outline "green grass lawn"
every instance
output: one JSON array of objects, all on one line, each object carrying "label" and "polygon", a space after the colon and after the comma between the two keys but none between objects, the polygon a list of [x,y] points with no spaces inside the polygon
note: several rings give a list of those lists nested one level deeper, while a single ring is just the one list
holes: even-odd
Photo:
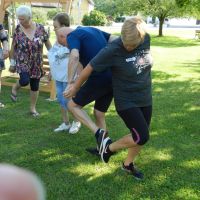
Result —
[{"label": "green grass lawn", "polygon": [[[93,135],[87,128],[82,127],[80,132],[75,135],[70,135],[66,133],[54,134],[53,129],[61,122],[60,118],[59,105],[55,102],[49,102],[45,100],[49,95],[41,92],[38,103],[38,110],[41,114],[40,118],[34,119],[28,115],[29,99],[29,92],[26,90],[21,90],[19,94],[19,101],[15,104],[9,100],[10,88],[4,86],[2,89],[1,99],[6,105],[5,109],[0,110],[0,156],[1,162],[6,162],[30,169],[39,175],[45,183],[47,190],[48,200],[110,200],[157,199],[161,200],[166,199],[186,199],[191,200],[200,199],[200,83],[200,60],[199,47],[200,43],[196,41],[183,39],[171,36],[162,38],[152,36],[152,52],[154,59],[154,64],[152,76],[153,80],[153,115],[151,129],[151,139],[140,154],[136,161],[138,167],[142,169],[145,175],[144,181],[139,182],[135,180],[130,176],[121,171],[121,164],[126,155],[126,151],[121,151],[117,155],[112,157],[109,164],[104,164],[97,158],[92,156],[85,152],[86,146],[93,146],[95,142]],[[129,132],[116,114],[113,104],[110,108],[106,119],[110,135],[114,140],[119,138]],[[85,109],[92,115],[92,104]]]}]

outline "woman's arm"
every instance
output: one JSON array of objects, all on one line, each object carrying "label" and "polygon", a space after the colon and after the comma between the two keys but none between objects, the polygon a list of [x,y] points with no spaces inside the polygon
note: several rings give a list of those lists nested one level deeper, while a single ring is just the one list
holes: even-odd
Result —
[{"label": "woman's arm", "polygon": [[8,58],[9,56],[9,49],[8,40],[8,36],[2,24],[0,24],[0,41],[2,42],[3,48],[3,55],[4,59]]},{"label": "woman's arm", "polygon": [[63,94],[64,97],[69,98],[75,96],[75,95],[78,91],[82,85],[88,78],[92,72],[93,70],[92,66],[89,63],[82,71],[80,74],[80,75],[76,80],[74,83],[69,83],[69,85],[66,89]]},{"label": "woman's arm", "polygon": [[16,66],[15,68],[16,64],[16,61],[14,57],[14,36],[13,38],[11,48],[9,53],[10,65],[9,71],[13,73],[16,71]]},{"label": "woman's arm", "polygon": [[9,56],[9,48],[8,41],[4,40],[6,41],[3,41],[3,53],[4,59],[7,59]]},{"label": "woman's arm", "polygon": [[10,51],[9,54],[10,61],[12,59],[14,59],[14,38],[13,38]]},{"label": "woman's arm", "polygon": [[52,46],[50,40],[48,39],[45,43],[45,45],[47,49],[48,50],[52,48]]}]

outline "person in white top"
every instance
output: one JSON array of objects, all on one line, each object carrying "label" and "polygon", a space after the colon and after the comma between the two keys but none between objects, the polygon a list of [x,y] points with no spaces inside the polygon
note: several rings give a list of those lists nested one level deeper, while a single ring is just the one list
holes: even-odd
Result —
[{"label": "person in white top", "polygon": [[[63,97],[63,93],[65,89],[67,86],[67,82],[68,72],[67,68],[69,56],[69,49],[61,45],[56,42],[53,46],[49,51],[48,53],[48,57],[50,68],[50,74],[49,79],[53,78],[54,79],[56,83],[57,99],[60,105],[61,109],[62,118],[63,122],[57,127],[59,128],[54,129],[54,132],[67,131],[69,130],[69,133],[74,134],[78,132],[82,124],[78,121],[74,121],[70,124],[68,115],[68,111],[67,107],[68,99],[67,99]],[[66,13],[59,13],[54,17],[53,22],[55,34],[60,27],[67,26],[69,22],[67,22],[66,17],[68,20],[68,17]]]}]

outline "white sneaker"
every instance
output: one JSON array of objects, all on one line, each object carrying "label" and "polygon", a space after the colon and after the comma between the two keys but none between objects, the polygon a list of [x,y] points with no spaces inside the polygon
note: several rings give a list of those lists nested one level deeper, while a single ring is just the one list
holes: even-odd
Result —
[{"label": "white sneaker", "polygon": [[70,134],[74,134],[78,132],[81,127],[81,123],[79,121],[77,122],[73,121],[71,126],[69,130],[69,132]]},{"label": "white sneaker", "polygon": [[65,131],[69,130],[71,126],[70,124],[68,125],[67,125],[63,122],[58,128],[54,129],[54,132],[58,132]]}]

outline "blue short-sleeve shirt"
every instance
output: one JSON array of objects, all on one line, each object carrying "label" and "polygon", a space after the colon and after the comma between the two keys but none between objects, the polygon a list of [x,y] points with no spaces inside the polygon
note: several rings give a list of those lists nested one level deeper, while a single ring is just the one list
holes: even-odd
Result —
[{"label": "blue short-sleeve shirt", "polygon": [[[79,50],[80,62],[83,66],[84,67],[97,55],[100,50],[106,46],[110,36],[110,34],[102,31],[98,29],[91,27],[81,27],[79,26],[67,36],[67,39],[68,47],[70,50],[74,49],[78,49]],[[111,81],[111,74],[110,70],[105,70],[107,71],[99,72],[93,72],[91,76],[92,77],[99,77],[108,79],[107,78],[109,77]]]}]

